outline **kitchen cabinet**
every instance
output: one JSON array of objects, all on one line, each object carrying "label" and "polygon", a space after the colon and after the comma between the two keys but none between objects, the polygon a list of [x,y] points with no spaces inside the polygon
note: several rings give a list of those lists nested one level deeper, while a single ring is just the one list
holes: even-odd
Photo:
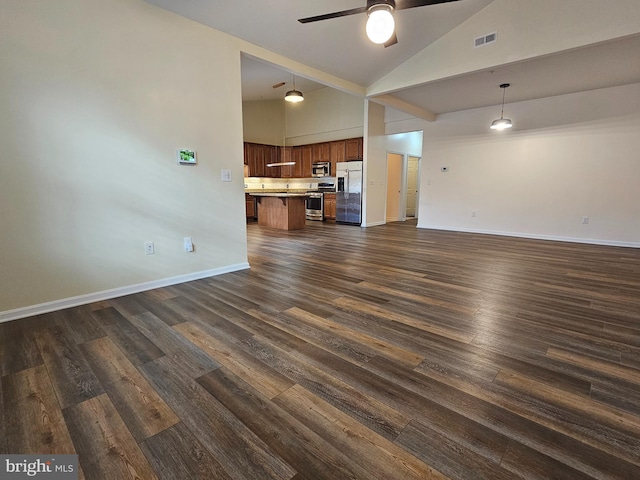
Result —
[{"label": "kitchen cabinet", "polygon": [[302,147],[292,147],[292,161],[296,163],[293,167],[293,178],[299,178],[303,177],[302,170],[303,172],[302,161]]},{"label": "kitchen cabinet", "polygon": [[302,157],[302,178],[312,177],[312,165],[313,161],[312,152],[312,145],[305,145],[301,147]]},{"label": "kitchen cabinet", "polygon": [[298,230],[305,228],[306,218],[306,195],[300,194],[272,193],[267,193],[261,194],[255,193],[252,195],[257,196],[258,212],[258,225],[285,230]]},{"label": "kitchen cabinet", "polygon": [[302,164],[302,152],[301,147],[289,147],[291,150],[291,156],[290,161],[294,162],[294,165],[292,167],[292,173],[291,178],[301,178],[303,169]]},{"label": "kitchen cabinet", "polygon": [[276,163],[280,163],[279,154],[279,148],[275,146],[271,145],[264,145],[264,160],[265,168],[264,166],[265,177],[279,178],[281,175],[281,166],[271,167],[266,166],[269,164]]},{"label": "kitchen cabinet", "polygon": [[257,213],[255,197],[249,194],[245,194],[246,214],[246,216],[247,220],[252,219],[256,219],[257,217]]},{"label": "kitchen cabinet", "polygon": [[324,219],[328,219],[335,220],[336,218],[336,193],[326,193],[323,195],[324,199]]},{"label": "kitchen cabinet", "polygon": [[337,168],[337,162],[346,162],[346,143],[345,139],[340,141],[334,141],[330,143],[330,152],[331,174],[332,176],[336,176]]},{"label": "kitchen cabinet", "polygon": [[249,170],[249,176],[254,177],[261,177],[265,176],[264,148],[262,144],[246,143],[247,153],[247,158]]},{"label": "kitchen cabinet", "polygon": [[[279,157],[281,162],[289,162],[293,161],[292,151],[292,147],[279,147],[280,156]],[[292,165],[288,165],[280,167],[280,176],[283,178],[290,178],[295,176],[295,167]]]},{"label": "kitchen cabinet", "polygon": [[[286,147],[244,142],[244,152],[245,176],[252,177],[293,178],[307,178],[312,177],[312,164],[316,162],[331,162],[331,176],[336,176],[337,163],[353,160],[363,160],[363,137],[350,139],[291,147]],[[270,163],[292,162],[296,164],[288,166],[266,167]]]},{"label": "kitchen cabinet", "polygon": [[330,162],[330,143],[326,142],[327,143],[319,143],[311,145],[312,149],[312,163],[319,162]]},{"label": "kitchen cabinet", "polygon": [[346,145],[346,161],[357,160],[363,160],[363,140],[362,136],[357,138],[348,139],[345,141]]}]

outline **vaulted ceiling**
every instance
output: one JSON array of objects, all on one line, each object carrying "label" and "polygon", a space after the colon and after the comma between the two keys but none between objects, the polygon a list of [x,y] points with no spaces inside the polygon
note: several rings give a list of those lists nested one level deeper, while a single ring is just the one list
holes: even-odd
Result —
[{"label": "vaulted ceiling", "polygon": [[[437,61],[446,49],[436,49],[438,42],[453,30],[460,30],[489,7],[522,8],[536,3],[540,6],[542,0],[465,0],[397,11],[395,16],[399,43],[387,48],[373,44],[367,39],[364,30],[366,14],[354,15],[308,24],[298,23],[299,18],[364,6],[366,0],[343,0],[303,1],[281,0],[260,1],[250,0],[217,1],[207,0],[146,0],[151,3],[224,32],[309,67],[360,86],[371,96],[393,106],[410,106],[427,113],[437,114],[499,104],[501,99],[500,83],[509,82],[512,86],[507,95],[510,102],[640,82],[640,24],[635,28],[634,23],[640,16],[640,3],[635,0],[598,0],[566,1],[561,5],[576,4],[599,9],[598,1],[628,13],[626,30],[636,34],[616,36],[612,34],[600,41],[585,39],[584,45],[551,51],[524,59],[514,55],[513,60],[471,67],[468,71],[426,79],[411,79],[396,88],[385,85],[385,78],[412,62],[431,48]],[[294,73],[297,89],[308,92],[331,84],[306,72],[301,73],[286,65],[276,65],[245,55],[242,60],[243,100],[273,99],[277,94],[271,86],[284,81],[290,87]],[[469,35],[464,41],[465,48],[472,52],[474,35]],[[546,26],[532,24],[532,31],[539,30],[543,43]],[[498,30],[498,43],[510,40]],[[564,8],[559,4],[546,2],[553,8]],[[477,36],[491,32],[478,31]],[[494,48],[488,45],[477,50]],[[605,31],[615,26],[607,25]]]}]

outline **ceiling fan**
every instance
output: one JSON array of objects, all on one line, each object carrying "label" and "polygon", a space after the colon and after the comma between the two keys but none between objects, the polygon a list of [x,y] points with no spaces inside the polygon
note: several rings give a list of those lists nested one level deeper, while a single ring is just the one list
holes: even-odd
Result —
[{"label": "ceiling fan", "polygon": [[394,11],[417,7],[453,2],[458,0],[367,0],[366,6],[327,14],[304,18],[297,20],[301,23],[308,23],[362,13],[367,13],[368,17],[366,28],[367,35],[372,42],[388,47],[397,43],[397,37],[395,33],[395,23],[393,15]]}]

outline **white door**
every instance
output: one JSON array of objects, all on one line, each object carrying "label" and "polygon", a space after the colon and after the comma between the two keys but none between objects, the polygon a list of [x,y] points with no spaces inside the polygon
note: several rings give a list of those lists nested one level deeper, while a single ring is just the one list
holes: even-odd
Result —
[{"label": "white door", "polygon": [[402,168],[403,166],[404,156],[399,154],[388,153],[387,158],[387,190],[386,213],[386,221],[389,222],[402,220],[401,209]]},{"label": "white door", "polygon": [[416,211],[418,186],[419,163],[420,159],[419,157],[408,156],[407,175],[406,209],[406,217],[416,217]]}]

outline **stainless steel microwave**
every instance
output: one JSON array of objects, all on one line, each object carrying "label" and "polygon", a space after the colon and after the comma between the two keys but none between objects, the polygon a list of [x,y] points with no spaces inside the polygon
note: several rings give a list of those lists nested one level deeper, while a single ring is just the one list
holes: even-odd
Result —
[{"label": "stainless steel microwave", "polygon": [[316,162],[312,164],[312,177],[327,177],[331,175],[331,166],[330,162]]}]

